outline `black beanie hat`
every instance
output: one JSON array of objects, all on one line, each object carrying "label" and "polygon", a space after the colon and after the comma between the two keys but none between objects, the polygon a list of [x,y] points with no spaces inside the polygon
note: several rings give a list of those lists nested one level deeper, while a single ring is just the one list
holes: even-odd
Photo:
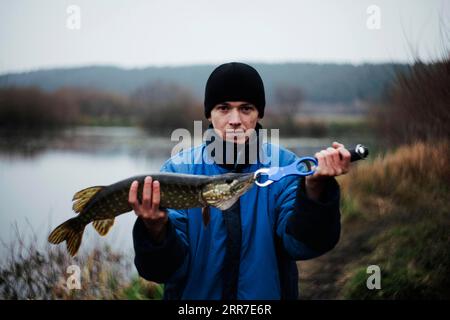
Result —
[{"label": "black beanie hat", "polygon": [[219,66],[212,72],[206,84],[204,105],[206,118],[210,118],[211,111],[217,104],[229,101],[244,101],[253,104],[257,108],[259,117],[263,119],[265,104],[265,95],[263,82],[257,71],[252,67],[246,64],[237,62],[231,62]]}]

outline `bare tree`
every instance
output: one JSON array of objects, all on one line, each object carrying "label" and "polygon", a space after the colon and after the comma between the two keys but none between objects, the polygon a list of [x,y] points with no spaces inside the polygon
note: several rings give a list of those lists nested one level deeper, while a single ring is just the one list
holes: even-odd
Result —
[{"label": "bare tree", "polygon": [[138,111],[141,124],[150,131],[168,132],[176,128],[187,128],[192,126],[193,120],[198,120],[203,118],[201,104],[189,90],[177,84],[161,81],[154,81],[136,90],[131,96],[132,103],[135,105]]},{"label": "bare tree", "polygon": [[290,117],[295,116],[299,112],[303,98],[303,90],[299,86],[285,85],[278,85],[275,90],[275,100],[280,112]]}]

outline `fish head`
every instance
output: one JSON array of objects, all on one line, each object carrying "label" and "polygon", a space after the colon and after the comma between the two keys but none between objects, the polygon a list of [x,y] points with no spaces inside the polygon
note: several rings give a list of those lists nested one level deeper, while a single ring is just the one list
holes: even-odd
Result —
[{"label": "fish head", "polygon": [[213,178],[211,182],[206,185],[202,193],[203,198],[208,204],[219,208],[223,210],[227,209],[236,202],[239,197],[252,187],[255,180],[253,173],[228,173]]}]

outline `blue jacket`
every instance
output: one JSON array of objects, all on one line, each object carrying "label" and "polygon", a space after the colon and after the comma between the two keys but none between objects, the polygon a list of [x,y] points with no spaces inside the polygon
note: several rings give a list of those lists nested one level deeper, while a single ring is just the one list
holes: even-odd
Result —
[{"label": "blue jacket", "polygon": [[[326,189],[320,202],[309,199],[304,191],[304,180],[294,176],[290,176],[263,188],[255,186],[240,197],[241,223],[242,233],[237,294],[237,299],[298,299],[298,273],[295,261],[314,258],[330,250],[337,244],[340,234],[339,187],[335,179],[329,179]],[[135,255],[135,264],[140,276],[148,280],[165,284],[164,299],[222,299],[223,277],[222,272],[226,246],[227,233],[220,210],[216,208],[211,208],[211,221],[207,227],[203,226],[201,208],[194,208],[185,210],[168,209],[169,220],[165,239],[160,244],[152,243],[142,221],[138,217],[133,232]],[[165,162],[160,171],[193,174],[214,175],[226,173],[227,169],[215,163],[205,163],[204,158],[206,145],[199,146],[182,152]],[[243,167],[242,172],[253,172],[262,167],[271,167],[271,154],[279,151],[279,166],[289,165],[297,158],[295,154],[281,147],[270,144],[263,144],[263,161]]]}]

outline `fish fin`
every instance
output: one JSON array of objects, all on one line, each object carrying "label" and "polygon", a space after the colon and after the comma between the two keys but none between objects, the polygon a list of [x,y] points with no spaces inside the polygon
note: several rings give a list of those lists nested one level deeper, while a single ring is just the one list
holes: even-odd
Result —
[{"label": "fish fin", "polygon": [[109,231],[112,226],[113,226],[114,222],[114,218],[110,218],[112,219],[95,220],[93,221],[93,225],[95,229],[101,236],[105,236]]},{"label": "fish fin", "polygon": [[104,186],[94,186],[96,187],[92,187],[86,188],[77,192],[73,197],[72,201],[74,201],[72,208],[76,213],[80,213],[88,202],[92,199],[92,197],[100,191],[103,187]]},{"label": "fish fin", "polygon": [[222,210],[226,210],[228,209],[239,199],[240,195],[237,195],[227,200],[221,201],[214,204],[214,207],[216,207]]},{"label": "fish fin", "polygon": [[78,251],[81,244],[83,233],[83,231],[76,233],[74,232],[69,234],[69,236],[66,240],[66,244],[67,248],[68,251],[71,256],[75,256]]},{"label": "fish fin", "polygon": [[79,223],[76,217],[68,220],[54,229],[49,236],[48,239],[49,243],[58,244],[65,240],[66,242],[68,252],[71,256],[75,256],[80,246],[84,230],[84,226]]},{"label": "fish fin", "polygon": [[210,207],[208,206],[202,208],[202,217],[203,223],[205,227],[209,224],[210,220]]}]

